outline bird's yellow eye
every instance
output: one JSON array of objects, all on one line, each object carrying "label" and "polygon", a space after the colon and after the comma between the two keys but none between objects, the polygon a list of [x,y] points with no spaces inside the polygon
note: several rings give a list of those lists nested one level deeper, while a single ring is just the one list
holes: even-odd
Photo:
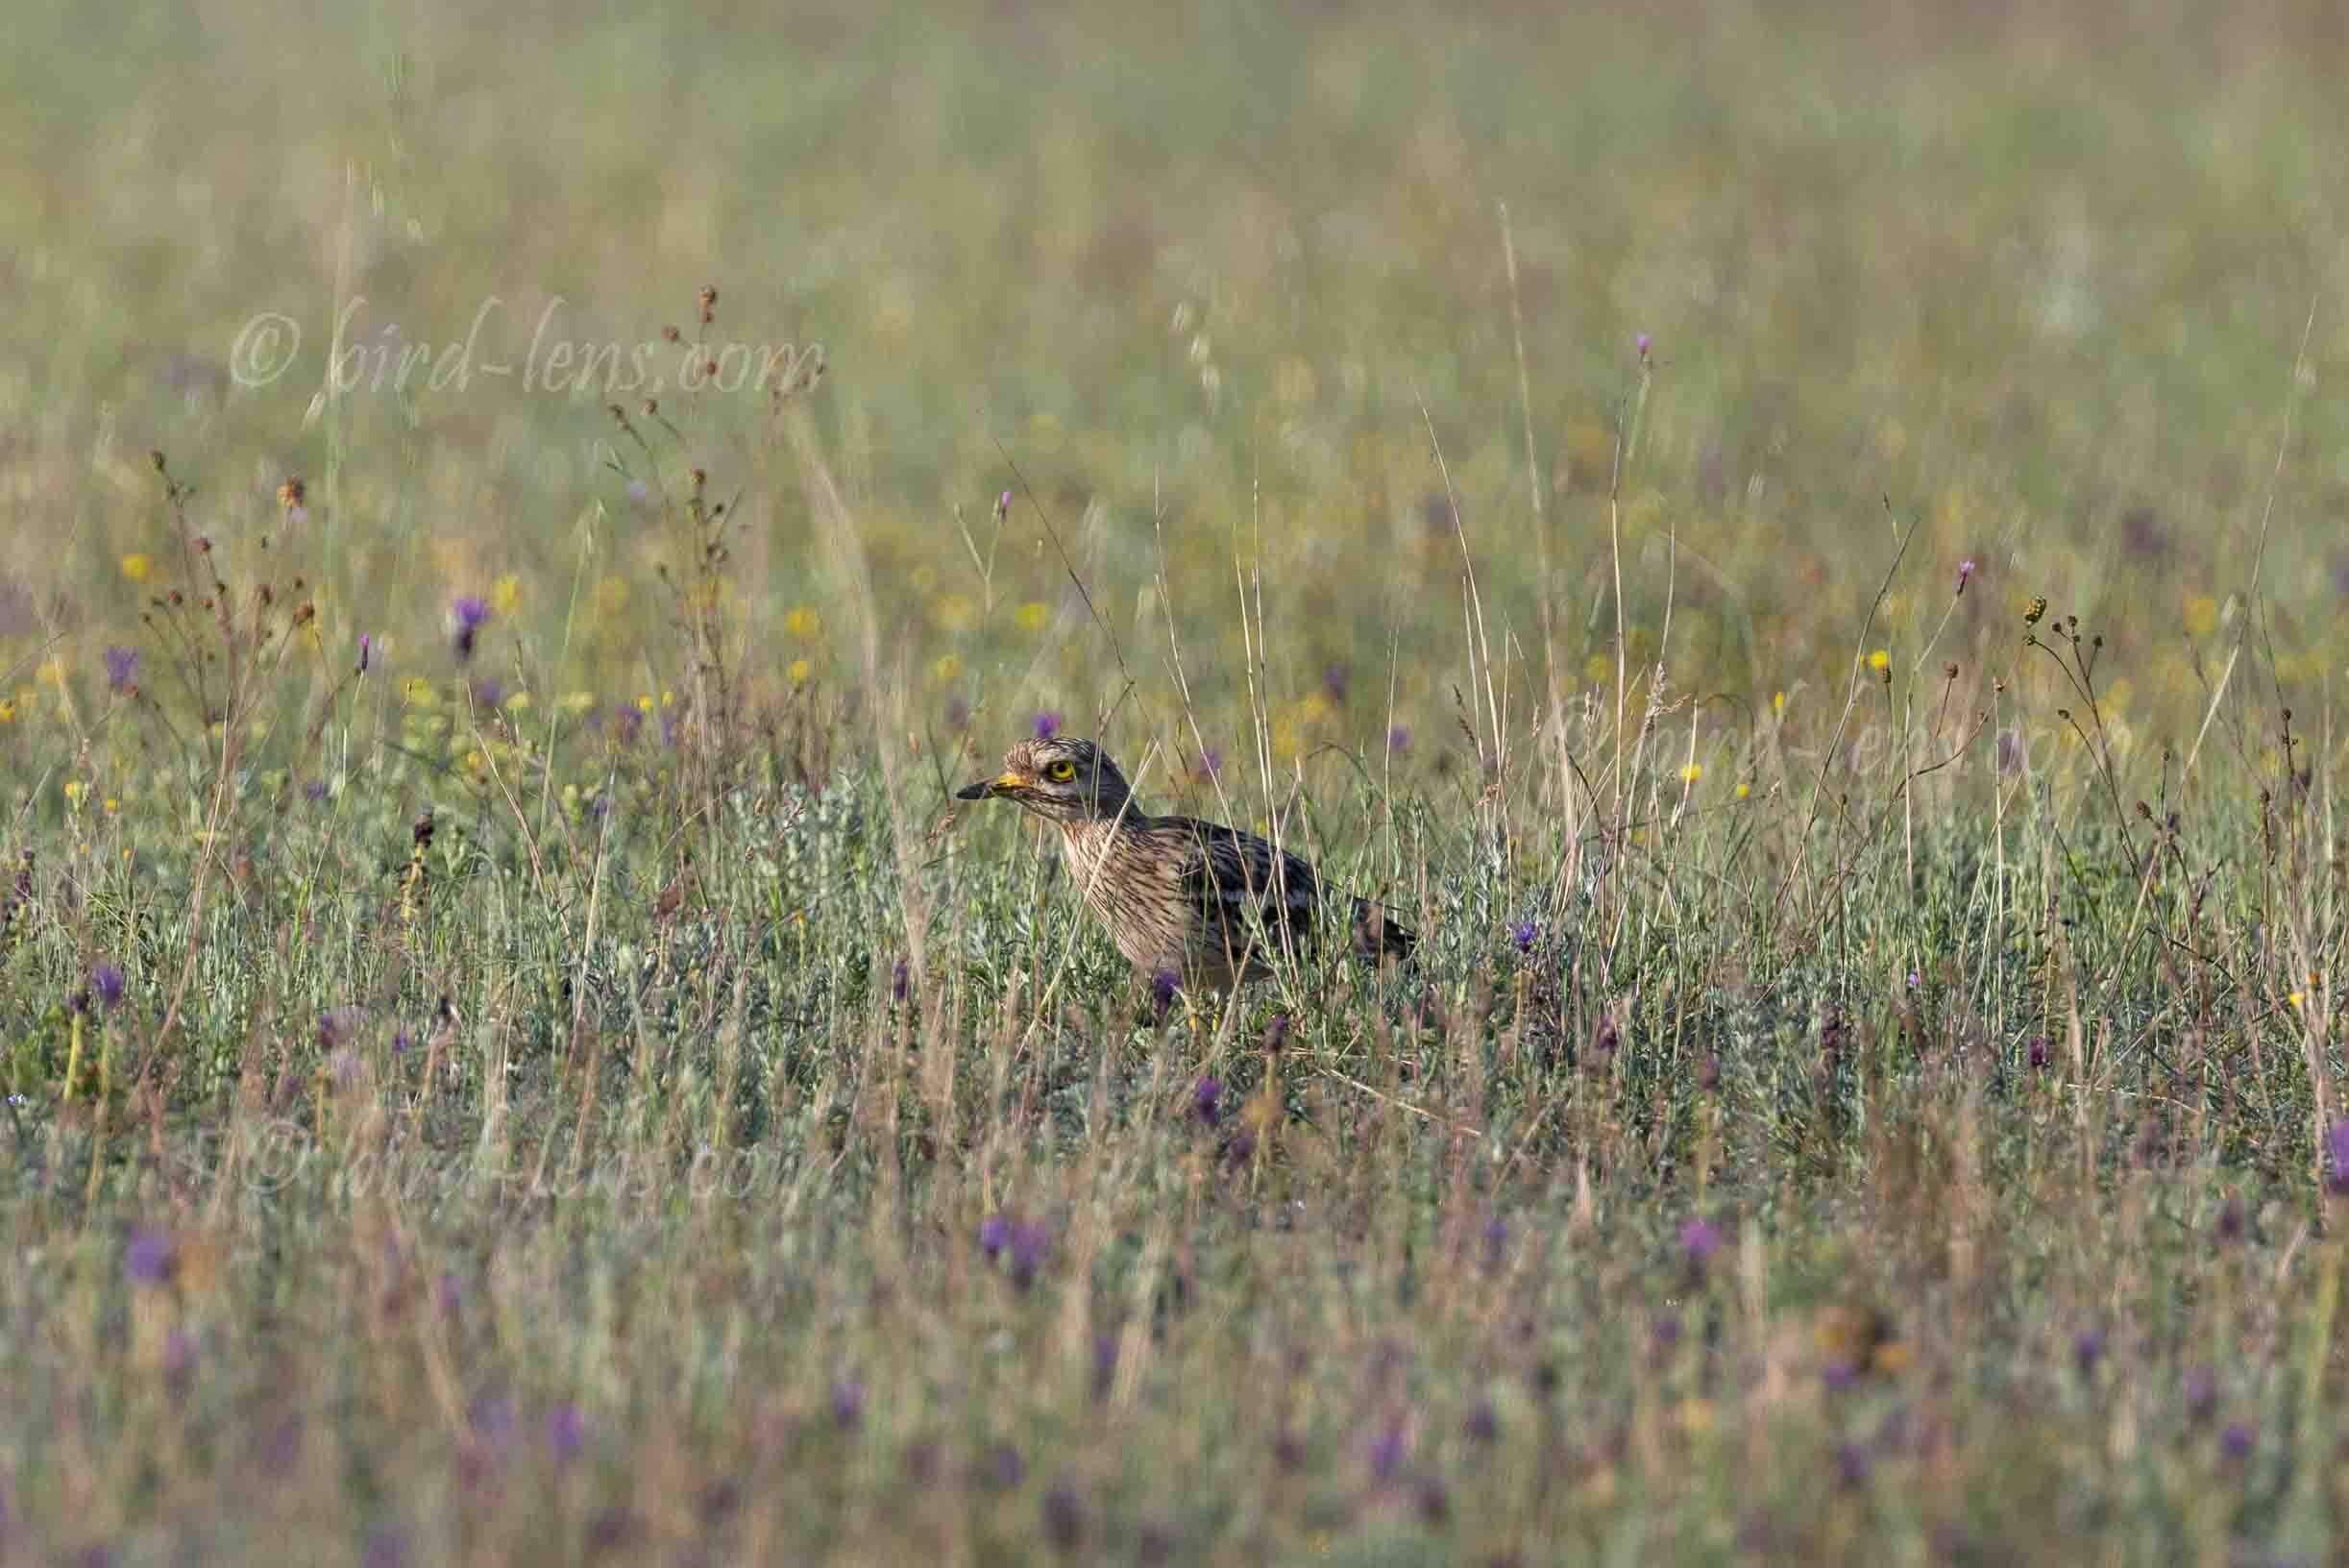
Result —
[{"label": "bird's yellow eye", "polygon": [[1067,760],[1052,763],[1046,770],[1046,777],[1055,782],[1067,782],[1073,780],[1076,771],[1075,765]]}]

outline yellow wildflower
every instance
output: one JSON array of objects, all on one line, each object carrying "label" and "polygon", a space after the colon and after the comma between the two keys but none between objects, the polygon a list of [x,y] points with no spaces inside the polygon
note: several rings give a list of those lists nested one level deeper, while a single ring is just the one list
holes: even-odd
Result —
[{"label": "yellow wildflower", "polygon": [[812,663],[806,658],[802,657],[794,660],[787,670],[788,678],[795,684],[803,684],[812,676]]},{"label": "yellow wildflower", "polygon": [[1033,633],[1044,629],[1050,619],[1050,612],[1047,606],[1040,601],[1028,601],[1019,605],[1014,613],[1015,624],[1020,630]]},{"label": "yellow wildflower", "polygon": [[1275,386],[1276,396],[1283,404],[1299,404],[1314,402],[1317,394],[1317,376],[1309,361],[1293,355],[1285,358],[1276,366]]},{"label": "yellow wildflower", "polygon": [[817,636],[821,632],[822,622],[820,612],[811,607],[801,605],[789,610],[784,620],[784,631],[795,638],[809,639]]},{"label": "yellow wildflower", "polygon": [[152,558],[146,553],[135,552],[124,555],[120,561],[120,569],[124,576],[135,583],[145,581],[152,571]]},{"label": "yellow wildflower", "polygon": [[494,612],[501,617],[512,616],[519,604],[520,593],[519,576],[515,574],[509,573],[501,576],[494,582],[491,595],[491,602]]}]

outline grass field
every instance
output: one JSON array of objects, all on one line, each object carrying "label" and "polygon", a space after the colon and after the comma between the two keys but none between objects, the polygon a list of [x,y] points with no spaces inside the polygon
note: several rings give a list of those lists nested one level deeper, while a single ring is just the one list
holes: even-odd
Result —
[{"label": "grass field", "polygon": [[[239,5],[20,21],[0,122],[0,1562],[2315,1563],[2336,1560],[2349,1496],[2340,677],[2349,671],[2349,231],[2337,134],[2349,26],[2329,4],[1702,5],[1637,10],[1041,7],[381,13],[322,21]],[[1271,832],[1420,931],[1407,966],[1311,956],[1243,994],[1160,994],[1126,969],[1029,823],[950,791],[1047,727],[1102,737],[1150,802]]]}]

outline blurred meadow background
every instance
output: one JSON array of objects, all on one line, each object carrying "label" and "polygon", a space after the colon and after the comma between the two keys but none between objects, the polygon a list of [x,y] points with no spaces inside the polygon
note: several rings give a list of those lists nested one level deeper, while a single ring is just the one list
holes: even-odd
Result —
[{"label": "blurred meadow background", "polygon": [[[1,1195],[0,1561],[608,1562],[2323,1562],[2349,1507],[2340,1048],[2337,680],[2349,671],[2349,225],[2339,138],[2349,14],[2325,3],[1671,4],[1643,8],[401,8],[138,7],[20,18],[0,76],[0,972]],[[1022,735],[1098,734],[1150,800],[1276,833],[1422,933],[1408,966],[1317,959],[1236,999],[1138,985],[1025,822],[948,797]]]}]

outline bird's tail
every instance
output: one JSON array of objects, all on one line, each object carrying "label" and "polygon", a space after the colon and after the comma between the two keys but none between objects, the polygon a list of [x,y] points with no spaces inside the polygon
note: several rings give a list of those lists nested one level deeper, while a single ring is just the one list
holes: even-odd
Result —
[{"label": "bird's tail", "polygon": [[1417,941],[1416,934],[1394,919],[1384,906],[1358,898],[1355,904],[1354,946],[1357,954],[1377,961],[1390,956],[1399,961],[1408,958]]}]

